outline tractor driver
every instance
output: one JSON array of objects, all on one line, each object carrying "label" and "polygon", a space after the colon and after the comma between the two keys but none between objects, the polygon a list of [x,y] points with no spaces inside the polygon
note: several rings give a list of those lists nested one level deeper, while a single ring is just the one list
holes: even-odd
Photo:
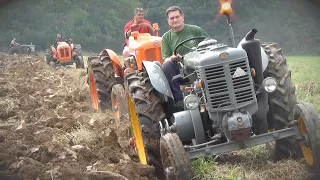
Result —
[{"label": "tractor driver", "polygon": [[58,33],[56,37],[56,43],[55,41],[54,46],[57,50],[58,42],[67,42],[67,40],[63,38],[62,39],[62,35]]},{"label": "tractor driver", "polygon": [[10,48],[15,46],[19,46],[20,44],[16,42],[16,38],[13,38],[10,44]]},{"label": "tractor driver", "polygon": [[131,32],[136,31],[137,31],[140,33],[150,33],[150,35],[152,35],[154,34],[156,30],[154,30],[151,24],[148,20],[144,19],[145,12],[144,11],[142,8],[136,8],[134,11],[134,16],[133,20],[129,21],[124,27],[124,34],[126,41],[124,45],[123,56],[125,58],[129,56],[128,43],[129,38],[131,34]]},{"label": "tractor driver", "polygon": [[[166,16],[168,23],[171,29],[165,33],[162,37],[162,45],[161,49],[162,53],[162,58],[164,59],[164,63],[162,64],[162,68],[167,78],[174,97],[176,109],[178,111],[183,110],[183,95],[180,86],[181,79],[176,79],[172,80],[174,76],[181,74],[179,68],[177,61],[183,62],[182,56],[189,52],[190,50],[183,46],[179,47],[177,56],[173,54],[174,48],[181,42],[191,37],[200,36],[205,36],[209,37],[209,35],[202,29],[199,26],[187,24],[184,23],[184,12],[177,6],[173,6],[168,8],[166,12]],[[192,40],[186,43],[188,47],[196,47],[201,40]]]}]

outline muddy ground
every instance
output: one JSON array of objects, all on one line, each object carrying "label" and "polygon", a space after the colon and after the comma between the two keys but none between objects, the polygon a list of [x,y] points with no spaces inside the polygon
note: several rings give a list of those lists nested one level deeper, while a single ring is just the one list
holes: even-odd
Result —
[{"label": "muddy ground", "polygon": [[91,101],[88,86],[86,82],[86,71],[73,68],[60,68],[54,69],[48,66],[41,57],[33,56],[29,57],[23,56],[9,56],[0,54],[0,179],[55,180],[118,179],[154,179],[153,168],[139,164],[131,148],[128,147],[127,128],[123,125],[118,128],[109,112],[104,113],[94,112],[91,106]]}]

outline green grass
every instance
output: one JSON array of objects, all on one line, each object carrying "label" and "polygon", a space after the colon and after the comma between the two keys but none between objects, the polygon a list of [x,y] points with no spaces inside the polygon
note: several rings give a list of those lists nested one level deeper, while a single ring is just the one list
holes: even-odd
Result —
[{"label": "green grass", "polygon": [[288,66],[292,73],[292,79],[294,83],[296,86],[296,92],[298,100],[299,101],[305,101],[313,104],[319,113],[320,111],[320,72],[319,73],[320,65],[320,57],[318,56],[313,56],[309,57],[305,56],[295,56],[291,57],[288,57],[287,60]]},{"label": "green grass", "polygon": [[[286,160],[278,162],[271,162],[267,153],[267,151],[264,145],[261,145],[253,147],[247,149],[224,154],[220,155],[219,160],[211,158],[200,158],[192,161],[192,167],[195,173],[194,179],[208,179],[217,180],[224,179],[228,180],[257,179],[281,179],[285,178],[290,179],[305,179],[308,173],[307,168],[303,160],[301,161]],[[320,57],[316,56],[312,57],[308,56],[289,56],[287,59],[287,63],[291,73],[292,80],[296,87],[296,94],[299,102],[303,101],[311,103],[314,105],[318,112],[320,112],[320,72],[317,71],[320,69]]]}]

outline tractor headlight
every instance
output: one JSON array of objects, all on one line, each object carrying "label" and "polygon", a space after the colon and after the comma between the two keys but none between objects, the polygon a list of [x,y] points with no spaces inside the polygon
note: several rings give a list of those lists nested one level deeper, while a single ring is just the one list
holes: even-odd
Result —
[{"label": "tractor headlight", "polygon": [[269,93],[273,92],[275,91],[277,87],[277,83],[276,79],[275,79],[271,77],[268,77],[264,79],[262,83],[264,90],[268,92]]},{"label": "tractor headlight", "polygon": [[184,100],[184,103],[187,109],[192,110],[193,110],[199,107],[199,98],[195,95],[191,94],[187,96],[186,96]]}]

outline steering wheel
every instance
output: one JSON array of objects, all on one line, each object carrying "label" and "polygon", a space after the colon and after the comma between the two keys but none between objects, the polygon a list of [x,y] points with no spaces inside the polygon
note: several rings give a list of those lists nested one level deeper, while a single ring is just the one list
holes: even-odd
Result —
[{"label": "steering wheel", "polygon": [[192,40],[199,39],[203,39],[203,40],[209,37],[205,36],[194,36],[196,37],[192,37],[185,40],[181,42],[175,47],[173,52],[175,56],[176,54],[177,56],[177,50],[180,46],[184,46],[185,47],[191,51],[192,49],[193,48],[184,45],[185,43],[190,41]]}]

